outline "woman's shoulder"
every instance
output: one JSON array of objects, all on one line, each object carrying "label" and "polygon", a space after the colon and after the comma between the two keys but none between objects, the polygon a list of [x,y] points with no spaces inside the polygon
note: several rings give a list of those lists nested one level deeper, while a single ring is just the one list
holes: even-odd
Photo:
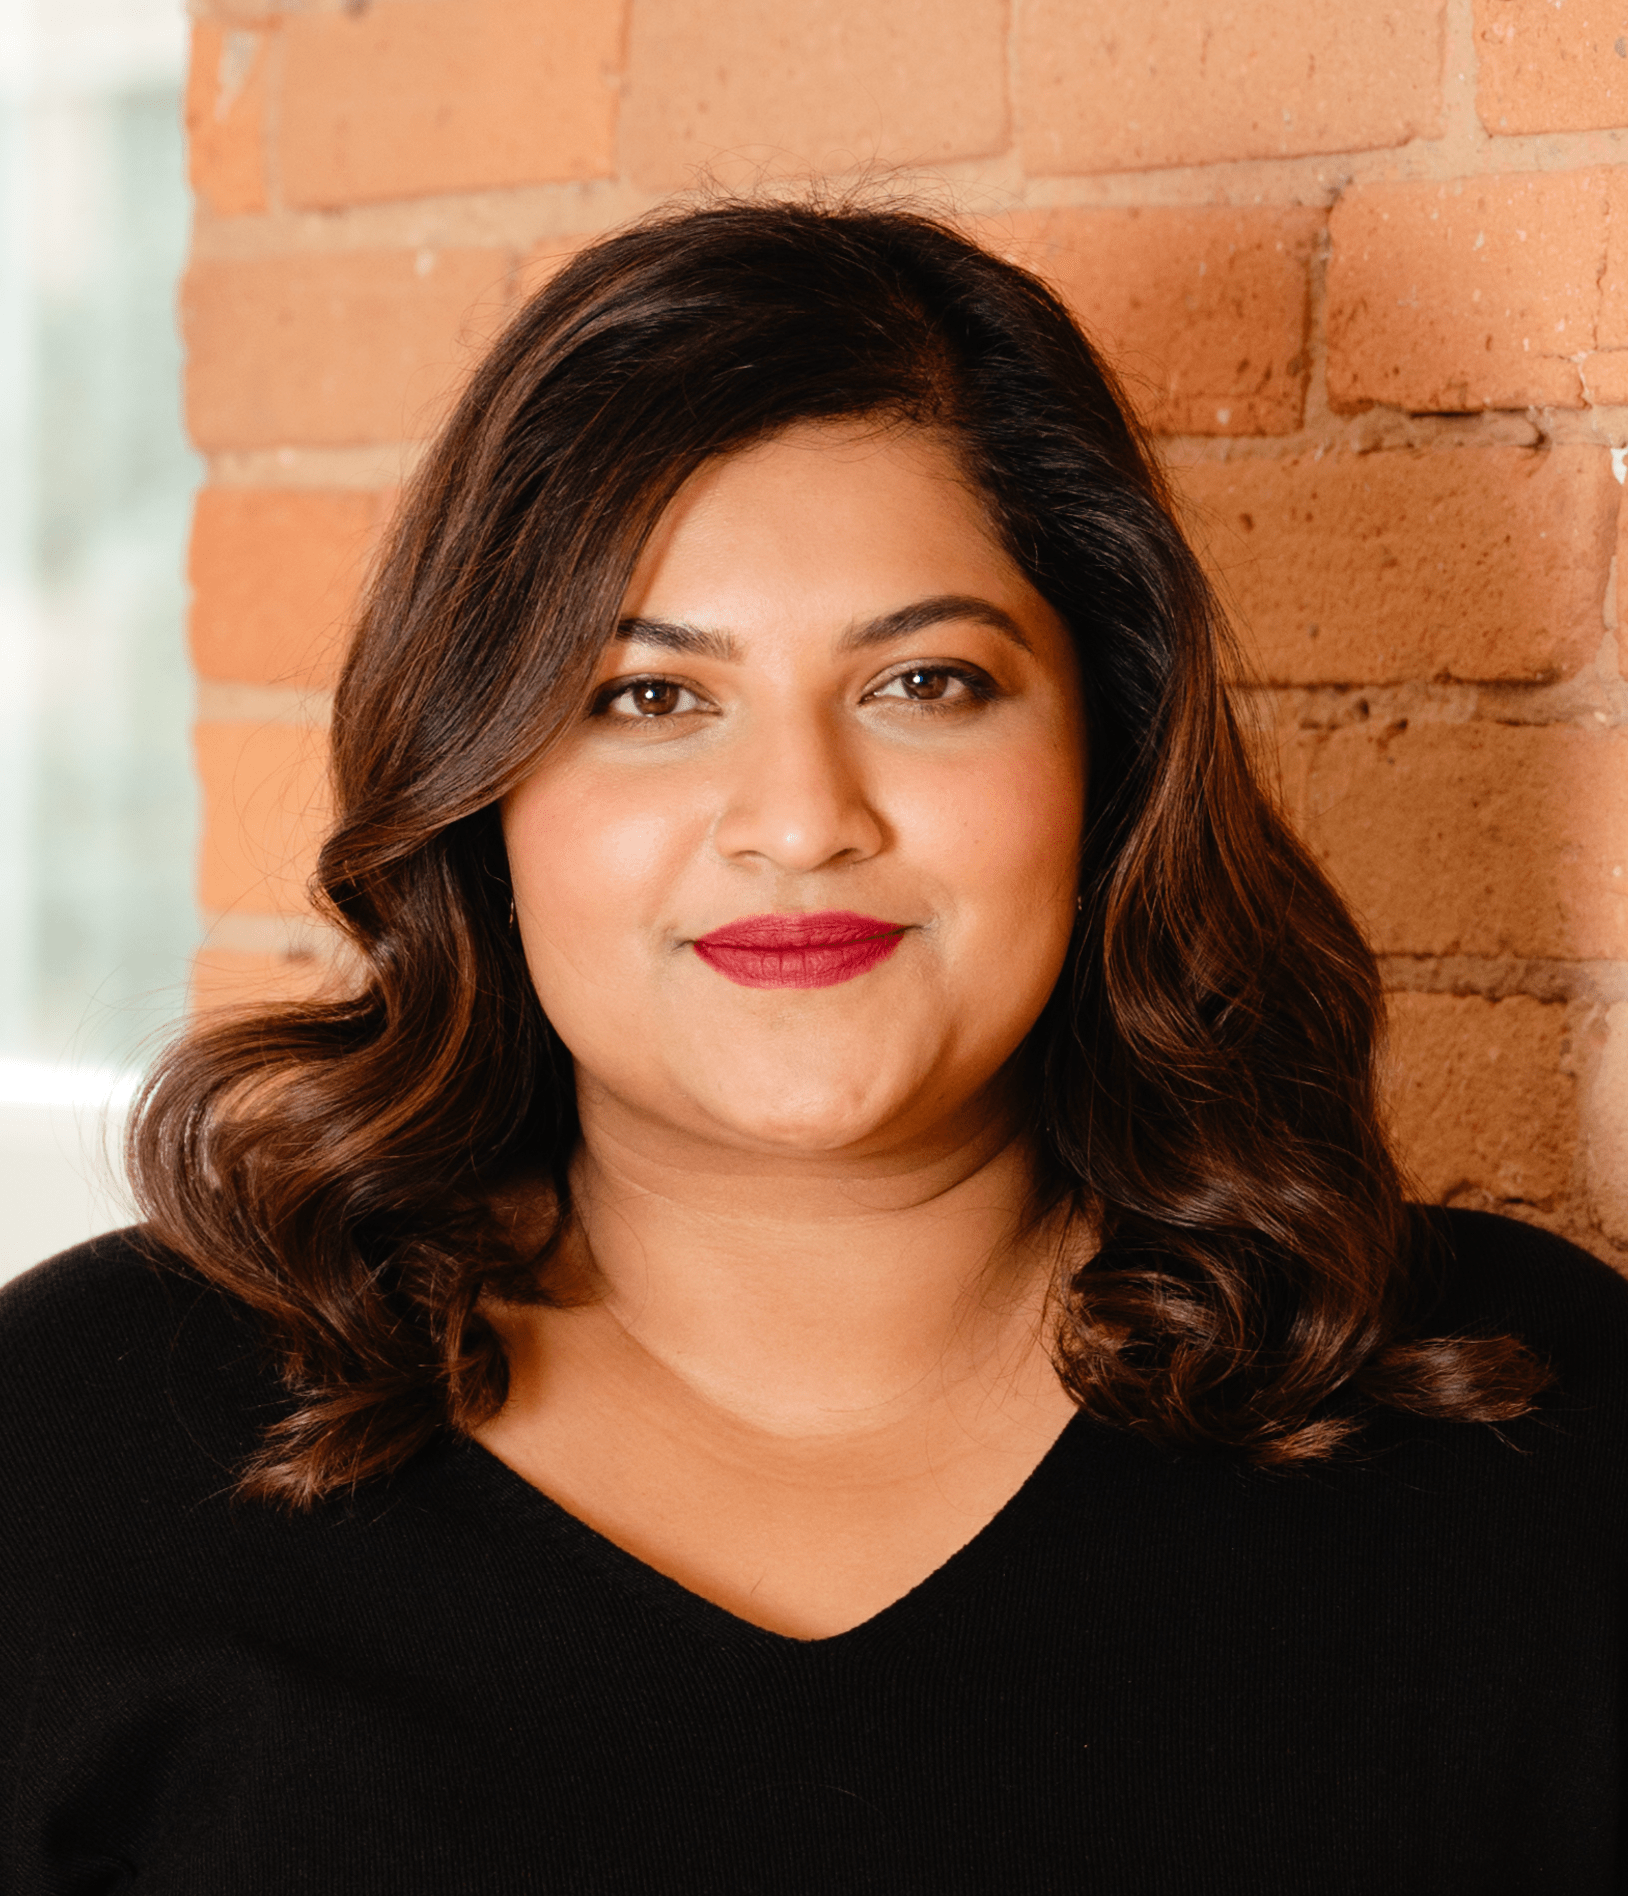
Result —
[{"label": "woman's shoulder", "polygon": [[1442,1262],[1442,1313],[1467,1320],[1507,1321],[1583,1345],[1594,1342],[1613,1349],[1628,1340],[1628,1277],[1572,1242],[1544,1228],[1499,1213],[1421,1206],[1417,1211],[1434,1235]]},{"label": "woman's shoulder", "polygon": [[135,1228],[99,1236],[27,1270],[0,1289],[0,1459],[12,1497],[86,1480],[102,1486],[139,1475],[145,1487],[159,1474],[200,1462],[217,1473],[250,1444],[275,1387],[252,1314]]},{"label": "woman's shoulder", "polygon": [[200,1275],[149,1238],[143,1227],[136,1226],[95,1237],[27,1269],[0,1288],[0,1360],[5,1363],[7,1388],[54,1382],[56,1352],[69,1350],[77,1367],[99,1382],[142,1381],[155,1351],[168,1356],[176,1341],[178,1326],[199,1315],[216,1328],[226,1314],[225,1301]]},{"label": "woman's shoulder", "polygon": [[1492,1213],[1433,1207],[1419,1210],[1434,1239],[1432,1249],[1439,1272],[1440,1295],[1424,1326],[1433,1334],[1483,1335],[1514,1334],[1553,1367],[1562,1394],[1621,1411],[1628,1424],[1628,1277],[1570,1241],[1541,1227]]}]

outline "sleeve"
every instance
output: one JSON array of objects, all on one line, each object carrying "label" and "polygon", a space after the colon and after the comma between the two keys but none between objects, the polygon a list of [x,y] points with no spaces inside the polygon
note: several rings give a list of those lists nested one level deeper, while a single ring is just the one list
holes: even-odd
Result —
[{"label": "sleeve", "polygon": [[130,1233],[116,1233],[45,1262],[0,1290],[0,1608],[0,1887],[11,1896],[43,1896],[121,1887],[136,1873],[140,1812],[153,1807],[152,1780],[166,1771],[167,1731],[177,1728],[173,1664],[156,1661],[154,1631],[184,1543],[174,1524],[195,1515],[198,1494],[222,1483],[175,1398],[188,1326],[206,1347],[190,1352],[204,1362],[220,1351],[208,1317],[221,1300],[202,1281],[156,1264]]}]

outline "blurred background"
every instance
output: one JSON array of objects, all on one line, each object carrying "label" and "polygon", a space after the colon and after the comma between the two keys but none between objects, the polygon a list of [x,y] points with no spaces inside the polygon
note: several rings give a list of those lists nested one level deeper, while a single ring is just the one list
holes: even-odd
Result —
[{"label": "blurred background", "polygon": [[194,889],[198,798],[188,743],[193,688],[184,644],[184,544],[200,463],[183,436],[175,301],[190,219],[180,112],[188,27],[180,0],[4,0],[0,7],[0,1204],[0,1273],[128,1217],[103,1148],[146,1049],[181,1015],[198,926]]},{"label": "blurred background", "polygon": [[1370,931],[1390,1008],[1389,1111],[1419,1196],[1545,1223],[1628,1270],[1628,675],[1617,617],[1628,451],[1628,48],[1620,12],[1575,0],[721,0],[191,0],[0,0],[0,1193],[0,1273],[125,1216],[99,1151],[137,1072],[182,1010],[299,994],[327,980],[336,949],[304,893],[324,815],[324,739],[345,633],[382,522],[484,339],[584,241],[698,186],[800,191],[811,176],[913,195],[1046,276],[1122,371],[1240,632],[1248,668],[1236,695],[1293,819]]}]

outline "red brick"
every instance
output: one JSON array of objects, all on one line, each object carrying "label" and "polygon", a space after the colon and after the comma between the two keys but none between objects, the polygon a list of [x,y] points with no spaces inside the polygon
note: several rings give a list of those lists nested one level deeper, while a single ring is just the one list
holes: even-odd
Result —
[{"label": "red brick", "polygon": [[1585,400],[1591,405],[1628,406],[1628,351],[1615,350],[1590,354],[1580,368]]},{"label": "red brick", "polygon": [[278,139],[283,190],[295,207],[328,208],[359,202],[605,176],[611,173],[616,105],[614,74],[621,57],[624,0],[570,0],[570,4],[539,6],[535,0],[384,0],[366,9],[298,13],[289,18]]},{"label": "red brick", "polygon": [[383,514],[383,496],[372,492],[205,488],[198,496],[190,548],[191,646],[196,669],[206,680],[325,687],[334,683],[351,614]]},{"label": "red brick", "polygon": [[622,167],[637,185],[654,191],[692,185],[700,168],[729,160],[762,175],[841,172],[877,163],[933,163],[999,153],[1011,142],[1006,76],[1007,0],[731,0],[633,0],[622,126]]},{"label": "red brick", "polygon": [[1575,1083],[1566,1071],[1567,1009],[1519,995],[1498,1000],[1400,992],[1388,998],[1391,1033],[1388,1098],[1399,1152],[1426,1200],[1440,1202],[1469,1190],[1508,1200],[1541,1201],[1564,1193],[1571,1184],[1577,1129]]},{"label": "red brick", "polygon": [[1443,12],[1442,0],[1390,0],[1390,4],[1332,5],[1326,0],[1241,0],[1224,8],[1195,6],[1186,0],[1027,0],[1019,15],[1019,109],[1024,167],[1032,175],[1102,172],[1395,146],[1440,133]]},{"label": "red brick", "polygon": [[194,1014],[258,1007],[313,998],[330,985],[333,976],[329,963],[314,955],[276,955],[207,948],[193,956],[188,1009]]},{"label": "red brick", "polygon": [[1130,209],[1027,211],[987,221],[977,230],[981,240],[1037,271],[1059,289],[1123,374],[1149,425],[1162,433],[1280,435],[1301,425],[1307,372],[1306,339],[1309,263],[1325,219],[1318,210]]},{"label": "red brick", "polygon": [[1284,778],[1307,840],[1351,900],[1379,952],[1423,956],[1460,954],[1585,960],[1628,958],[1628,732],[1475,723],[1374,728],[1364,725],[1291,738],[1285,747]]},{"label": "red brick", "polygon": [[1601,1229],[1619,1244],[1628,1246],[1628,1003],[1617,1002],[1604,1010],[1604,1017],[1595,1023],[1597,1041],[1586,1108],[1585,1153],[1590,1205]]},{"label": "red brick", "polygon": [[220,216],[264,211],[267,207],[264,146],[268,35],[200,20],[194,27],[185,108],[191,187],[208,209]]},{"label": "red brick", "polygon": [[1604,274],[1601,283],[1601,299],[1595,345],[1597,352],[1583,364],[1584,379],[1591,388],[1595,382],[1610,375],[1620,387],[1624,380],[1624,365],[1628,363],[1628,168],[1613,168],[1602,173],[1613,213],[1608,224]]},{"label": "red brick", "polygon": [[1278,684],[1379,683],[1432,679],[1542,679],[1567,675],[1593,660],[1604,636],[1603,605],[1615,540],[1619,493],[1605,448],[1568,446],[1538,451],[1510,448],[1328,455],[1195,464],[1172,471],[1193,513],[1193,529],[1242,624],[1254,677]]},{"label": "red brick", "polygon": [[1621,173],[1607,170],[1485,178],[1449,184],[1413,183],[1369,185],[1348,191],[1333,209],[1328,287],[1328,378],[1330,403],[1345,411],[1380,401],[1416,411],[1459,411],[1532,405],[1581,406],[1585,395],[1575,356],[1609,342],[1600,332],[1607,224],[1613,187],[1622,196]]},{"label": "red brick", "polygon": [[193,438],[204,451],[284,444],[340,445],[418,439],[432,432],[452,392],[506,311],[508,255],[496,250],[458,249],[294,255],[239,262],[195,262],[183,290],[183,317],[189,348],[187,383],[188,416]]},{"label": "red brick", "polygon": [[512,285],[513,298],[516,304],[527,301],[540,292],[553,277],[582,249],[592,242],[599,233],[575,233],[545,239],[534,246],[521,260],[515,272]]},{"label": "red brick", "polygon": [[1614,169],[1606,174],[1612,213],[1607,229],[1604,270],[1600,285],[1600,302],[1594,350],[1578,365],[1585,398],[1590,404],[1628,405],[1628,171]]},{"label": "red brick", "polygon": [[1597,0],[1569,0],[1562,9],[1552,0],[1476,0],[1477,98],[1480,117],[1488,131],[1499,134],[1618,128],[1628,125],[1628,15]]},{"label": "red brick", "polygon": [[1628,678],[1628,618],[1628,506],[1619,504],[1618,527],[1616,543],[1615,610],[1617,620],[1616,633],[1619,674]]},{"label": "red brick", "polygon": [[205,910],[247,913],[298,913],[308,907],[305,889],[327,821],[325,735],[310,727],[240,722],[202,723],[194,728],[195,753],[203,792],[203,829],[198,896]]}]

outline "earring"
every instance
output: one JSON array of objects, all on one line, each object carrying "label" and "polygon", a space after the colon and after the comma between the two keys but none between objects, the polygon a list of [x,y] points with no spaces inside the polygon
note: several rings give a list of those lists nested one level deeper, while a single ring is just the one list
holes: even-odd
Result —
[{"label": "earring", "polygon": [[512,895],[508,913],[508,928],[511,933],[516,931],[517,919],[516,905]]}]

